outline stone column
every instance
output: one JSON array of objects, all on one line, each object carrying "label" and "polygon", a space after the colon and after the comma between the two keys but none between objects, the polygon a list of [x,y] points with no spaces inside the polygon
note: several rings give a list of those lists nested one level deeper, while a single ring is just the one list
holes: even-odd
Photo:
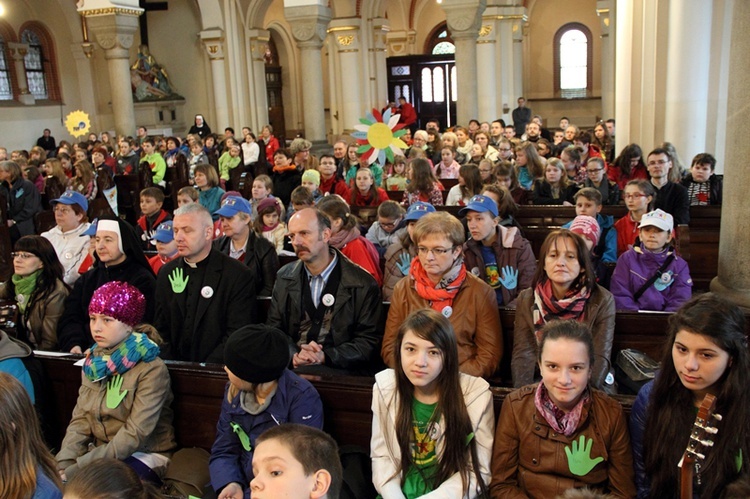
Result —
[{"label": "stone column", "polygon": [[[477,41],[483,13],[486,7],[486,0],[444,0],[441,5],[446,13],[447,23],[456,47],[455,59],[456,63],[456,71],[458,75],[477,75]],[[467,123],[478,115],[478,100],[477,79],[473,77],[458,77],[457,87],[459,98],[457,102],[457,123]]]},{"label": "stone column", "polygon": [[351,133],[362,114],[361,104],[362,100],[362,92],[366,87],[363,71],[362,64],[366,58],[362,52],[363,44],[360,19],[346,18],[344,19],[335,19],[330,22],[328,31],[331,37],[330,46],[333,58],[337,59],[335,64],[339,69],[331,82],[332,88],[338,90],[338,128],[345,133]]},{"label": "stone column", "polygon": [[251,123],[256,136],[261,132],[263,126],[268,123],[268,100],[266,88],[265,61],[264,57],[270,40],[270,31],[261,29],[250,29],[248,35],[250,60],[248,77],[251,91],[250,97],[251,103]]},{"label": "stone column", "polygon": [[29,92],[26,73],[25,70],[24,60],[29,48],[28,44],[9,42],[7,44],[14,63],[19,91],[18,101],[23,104],[28,105],[34,105],[35,99],[33,95]]},{"label": "stone column", "polygon": [[666,91],[665,140],[672,142],[675,146],[681,157],[688,160],[698,153],[705,152],[706,138],[705,126],[693,126],[708,123],[709,79],[715,76],[705,69],[707,62],[712,58],[711,46],[712,3],[699,0],[671,0],[669,12],[669,40]]},{"label": "stone column", "polygon": [[[284,8],[285,17],[292,27],[292,33],[300,51],[300,73],[303,83],[303,112],[304,134],[307,139],[319,146],[326,143],[326,136],[322,71],[322,60],[321,49],[326,36],[327,27],[331,17],[330,9],[321,5],[304,5]],[[352,82],[353,86],[362,82]]]},{"label": "stone column", "polygon": [[200,32],[200,36],[209,57],[211,67],[213,88],[214,106],[216,114],[216,129],[218,130],[229,125],[229,107],[227,97],[227,83],[224,62],[224,39],[222,30],[217,29],[213,30],[205,30]]},{"label": "stone column", "polygon": [[134,135],[136,128],[131,82],[129,56],[129,50],[133,43],[133,37],[139,26],[138,17],[143,13],[143,9],[114,7],[109,9],[79,11],[81,15],[85,16],[89,30],[93,35],[95,40],[104,51],[107,63],[116,135]]},{"label": "stone column", "polygon": [[384,18],[376,18],[372,20],[372,42],[369,50],[371,53],[369,59],[372,66],[371,75],[371,93],[367,102],[382,102],[385,100],[390,100],[388,93],[388,77],[386,60],[387,56],[387,36],[390,30],[388,20]]},{"label": "stone column", "polygon": [[720,235],[718,276],[711,282],[711,290],[750,310],[750,267],[747,263],[750,258],[750,247],[747,243],[750,230],[750,197],[746,193],[750,175],[747,159],[750,154],[750,144],[745,136],[744,128],[747,104],[750,100],[750,59],[746,56],[750,48],[750,2],[735,2],[732,24],[729,75],[727,132],[726,137],[726,162]]},{"label": "stone column", "polygon": [[[498,106],[498,99],[502,101],[503,85],[502,76],[505,72],[502,67],[498,71],[498,63],[502,60],[500,55],[501,45],[499,38],[499,22],[496,17],[488,18],[493,8],[488,8],[482,21],[476,46],[478,71],[477,76],[477,86],[478,106],[478,114],[471,117],[483,121],[492,121],[500,116],[500,106]],[[465,126],[468,122],[459,122]]]},{"label": "stone column", "polygon": [[603,119],[613,118],[615,114],[615,35],[614,37],[615,29],[614,25],[615,15],[615,0],[597,0],[597,14],[599,18],[602,33],[601,38],[601,62],[602,72],[601,76],[602,112]]},{"label": "stone column", "polygon": [[518,97],[525,96],[524,85],[524,64],[523,60],[524,48],[523,40],[528,30],[528,26],[525,15],[523,19],[513,23],[512,27],[513,45],[513,57],[512,61],[513,69],[513,96],[508,103],[511,111],[517,106],[517,101]]},{"label": "stone column", "polygon": [[[96,109],[96,104],[94,84],[95,80],[93,76],[92,65],[92,59],[86,55],[84,48],[80,42],[76,43],[71,43],[69,47],[76,65],[76,70],[78,77],[78,92],[81,103],[81,110],[91,110]],[[91,116],[93,127],[96,116]],[[92,43],[89,47],[92,51],[94,47]]]}]

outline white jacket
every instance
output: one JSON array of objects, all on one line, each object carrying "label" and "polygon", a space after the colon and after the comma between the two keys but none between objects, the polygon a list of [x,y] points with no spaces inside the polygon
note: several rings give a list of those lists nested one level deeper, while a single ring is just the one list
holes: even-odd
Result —
[{"label": "white jacket", "polygon": [[83,223],[73,230],[63,233],[58,225],[40,235],[51,242],[64,269],[63,281],[71,287],[79,277],[78,269],[86,256],[88,252],[90,240],[89,236],[81,236],[81,234],[89,228],[90,223]]},{"label": "white jacket", "polygon": [[[396,434],[395,420],[397,412],[396,391],[396,377],[394,369],[386,369],[375,376],[372,406],[373,415],[371,445],[371,455],[374,486],[384,499],[400,499],[405,497],[401,489],[401,475],[396,473],[400,462],[400,449]],[[491,477],[490,465],[493,447],[495,422],[492,393],[487,382],[481,378],[460,373],[460,382],[474,434],[479,462],[480,473],[489,488]],[[463,495],[463,486],[460,474],[456,473],[431,492],[421,497],[427,499],[460,498],[470,499],[476,497],[478,488],[474,473],[470,473],[469,493]],[[442,454],[444,447],[443,433],[438,435],[437,446],[438,455]],[[444,427],[445,423],[442,418],[439,427]]]}]

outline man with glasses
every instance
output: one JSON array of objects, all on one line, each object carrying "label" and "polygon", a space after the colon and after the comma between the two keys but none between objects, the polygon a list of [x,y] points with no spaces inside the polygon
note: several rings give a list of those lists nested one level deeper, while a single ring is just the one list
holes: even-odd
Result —
[{"label": "man with glasses", "polygon": [[514,162],[513,153],[513,148],[510,140],[506,138],[502,138],[499,142],[497,147],[498,153],[498,161],[507,161]]},{"label": "man with glasses", "polygon": [[686,188],[680,184],[669,180],[669,173],[673,165],[672,160],[667,151],[661,148],[657,148],[650,152],[647,157],[647,167],[652,183],[656,190],[656,194],[655,209],[660,209],[674,216],[674,225],[689,224],[690,218],[690,202],[688,192]]},{"label": "man with glasses", "polygon": [[372,276],[329,244],[331,236],[331,221],[316,208],[306,208],[293,214],[288,225],[288,236],[299,260],[283,266],[278,273],[266,324],[284,331],[294,352],[292,363],[295,369],[314,374],[341,373],[371,375],[378,370],[377,353],[382,334],[378,328],[382,305],[380,289]]}]

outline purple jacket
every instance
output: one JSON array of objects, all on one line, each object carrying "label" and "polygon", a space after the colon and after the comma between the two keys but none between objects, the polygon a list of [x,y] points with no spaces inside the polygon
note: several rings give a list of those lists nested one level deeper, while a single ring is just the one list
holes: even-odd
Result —
[{"label": "purple jacket", "polygon": [[[245,491],[244,498],[250,499],[249,483],[254,477],[252,471],[252,459],[256,438],[267,429],[283,423],[296,423],[323,429],[323,408],[319,395],[311,383],[286,369],[278,381],[278,386],[269,406],[256,415],[246,412],[239,401],[243,392],[239,392],[230,403],[226,395],[229,384],[225,388],[220,417],[217,425],[216,438],[211,450],[209,465],[212,486],[217,493],[228,484],[234,482],[242,484]],[[233,430],[230,423],[237,423],[249,437],[252,447],[250,451],[245,451],[238,436]]]},{"label": "purple jacket", "polygon": [[614,297],[617,310],[628,310],[675,311],[691,297],[693,283],[689,273],[687,262],[677,255],[669,265],[662,276],[643,293],[638,301],[633,300],[635,293],[656,273],[667,257],[675,250],[671,248],[660,253],[653,253],[643,249],[642,245],[624,252],[619,258],[611,280],[610,290]]}]

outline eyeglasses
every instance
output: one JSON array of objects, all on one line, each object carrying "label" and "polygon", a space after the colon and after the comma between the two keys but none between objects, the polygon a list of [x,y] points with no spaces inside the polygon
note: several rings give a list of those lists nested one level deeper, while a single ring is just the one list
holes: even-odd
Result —
[{"label": "eyeglasses", "polygon": [[25,260],[36,257],[36,255],[30,253],[22,252],[14,252],[10,254],[13,259],[17,258],[17,257],[23,260]]},{"label": "eyeglasses", "polygon": [[647,197],[647,195],[640,193],[637,193],[633,194],[626,194],[622,197],[627,200],[628,199],[638,199],[642,197]]},{"label": "eyeglasses", "polygon": [[648,166],[651,166],[664,165],[670,162],[668,161],[670,160],[656,160],[654,161],[650,161],[648,162]]},{"label": "eyeglasses", "polygon": [[445,255],[453,251],[454,247],[446,248],[435,247],[435,248],[420,247],[417,248],[418,254],[422,256],[426,256],[430,253],[432,253],[434,257],[440,257]]},{"label": "eyeglasses", "polygon": [[588,174],[595,174],[603,170],[603,168],[597,168],[595,169],[588,169],[586,170]]},{"label": "eyeglasses", "polygon": [[400,221],[400,218],[393,222],[379,223],[379,226],[383,228],[392,228],[396,226]]},{"label": "eyeglasses", "polygon": [[73,211],[71,208],[65,207],[57,206],[53,209],[54,213],[64,214],[62,215],[67,214]]},{"label": "eyeglasses", "polygon": [[511,151],[511,148],[499,148],[498,150],[502,152],[507,152]]}]

